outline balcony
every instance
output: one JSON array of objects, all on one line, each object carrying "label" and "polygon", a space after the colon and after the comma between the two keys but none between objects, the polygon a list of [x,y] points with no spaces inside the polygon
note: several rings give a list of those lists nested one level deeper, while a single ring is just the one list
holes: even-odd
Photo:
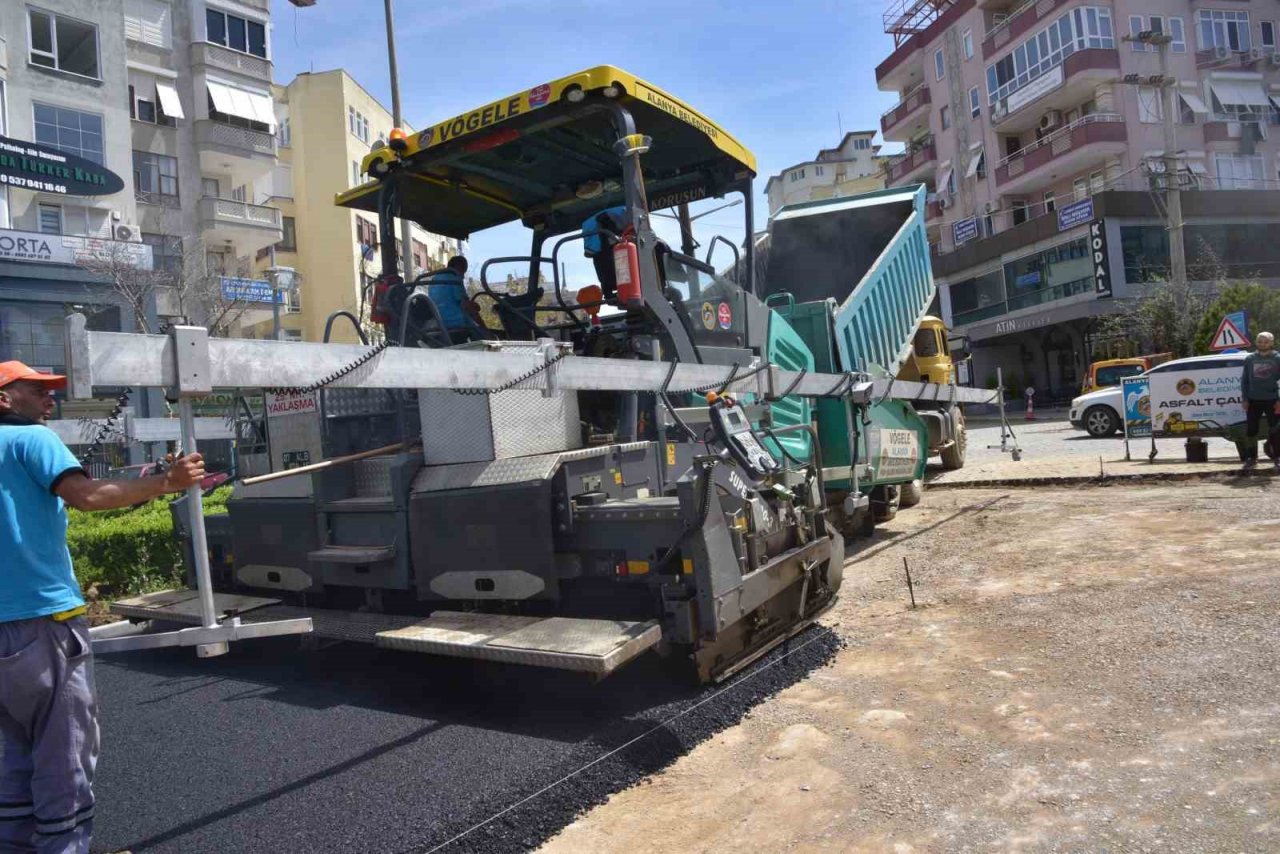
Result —
[{"label": "balcony", "polygon": [[[886,13],[886,31],[899,36],[906,36],[904,40],[895,39],[897,46],[893,53],[876,67],[877,86],[883,91],[903,91],[924,82],[925,62],[923,46],[931,42],[947,29],[955,24],[974,6],[975,0],[958,0],[950,5],[921,29],[917,20],[913,25],[909,15]],[[941,9],[943,4],[933,4]]]},{"label": "balcony", "polygon": [[909,151],[890,159],[886,167],[886,187],[892,187],[911,182],[923,182],[924,173],[936,166],[937,154],[933,139],[929,138],[926,142]]},{"label": "balcony", "polygon": [[215,249],[221,244],[229,244],[237,257],[250,256],[259,249],[273,245],[282,239],[281,214],[277,209],[228,199],[207,196],[200,199],[198,210],[202,235],[211,250]]},{"label": "balcony", "polygon": [[982,45],[983,60],[988,60],[1003,47],[1009,44],[1018,42],[1022,36],[1035,29],[1038,25],[1067,4],[1071,0],[1027,0],[1008,4],[1012,6],[1006,19],[993,27],[984,34]]},{"label": "balcony", "polygon": [[1036,127],[1045,112],[1052,109],[1069,110],[1093,98],[1097,84],[1114,81],[1120,69],[1119,52],[1113,48],[1090,48],[1073,52],[1059,64],[1048,69],[1002,97],[991,107],[991,122],[1002,133],[1017,133]]},{"label": "balcony", "polygon": [[193,67],[200,66],[238,73],[259,82],[270,83],[272,79],[272,64],[269,60],[249,54],[231,50],[209,42],[192,42],[191,47],[191,60]]},{"label": "balcony", "polygon": [[926,86],[921,85],[912,91],[896,105],[882,114],[880,122],[884,139],[890,141],[906,141],[928,129],[929,106],[931,105],[931,90]]},{"label": "balcony", "polygon": [[1122,153],[1127,149],[1127,132],[1123,117],[1118,114],[1090,114],[1024,148],[1020,151],[1001,160],[995,170],[996,183],[1002,194],[1015,194],[1046,185],[1076,172],[1110,155]]},{"label": "balcony", "polygon": [[204,175],[228,175],[232,178],[231,186],[249,183],[269,175],[277,165],[277,138],[272,134],[203,118],[194,123],[196,144],[199,152],[201,170]]}]

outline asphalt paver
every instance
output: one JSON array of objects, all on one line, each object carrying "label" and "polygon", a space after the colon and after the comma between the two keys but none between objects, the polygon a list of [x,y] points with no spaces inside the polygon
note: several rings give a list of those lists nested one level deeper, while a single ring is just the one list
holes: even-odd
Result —
[{"label": "asphalt paver", "polygon": [[221,658],[198,660],[190,650],[161,650],[98,657],[97,666],[103,745],[96,783],[95,852],[376,852],[387,854],[524,851],[537,846],[583,811],[668,764],[713,734],[738,722],[750,708],[831,660],[841,643],[829,630],[815,626],[720,686],[695,686],[651,655],[598,684],[572,673],[437,658],[347,644],[302,653],[296,639],[245,642]]}]

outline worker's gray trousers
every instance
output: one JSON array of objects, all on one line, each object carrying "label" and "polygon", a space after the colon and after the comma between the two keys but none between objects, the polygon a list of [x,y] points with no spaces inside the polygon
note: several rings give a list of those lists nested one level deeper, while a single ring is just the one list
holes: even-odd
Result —
[{"label": "worker's gray trousers", "polygon": [[59,623],[49,617],[0,623],[0,852],[39,852],[43,854],[88,854],[94,805],[91,783],[100,746],[92,658],[87,621],[82,617]]}]

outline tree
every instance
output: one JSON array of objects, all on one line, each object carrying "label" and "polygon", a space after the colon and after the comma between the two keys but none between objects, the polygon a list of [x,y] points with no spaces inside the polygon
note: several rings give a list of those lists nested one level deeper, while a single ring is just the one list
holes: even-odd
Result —
[{"label": "tree", "polygon": [[1195,354],[1199,327],[1208,305],[1209,297],[1185,283],[1180,285],[1168,282],[1155,282],[1145,286],[1144,292],[1135,299],[1127,301],[1126,307],[1119,312],[1100,319],[1098,327],[1099,338],[1130,342],[1141,352],[1173,352],[1175,359]]},{"label": "tree", "polygon": [[1211,340],[1223,318],[1228,314],[1244,310],[1254,333],[1265,330],[1280,330],[1280,291],[1276,291],[1255,283],[1232,285],[1226,288],[1207,309],[1200,321],[1195,340],[1196,352],[1208,353]]},{"label": "tree", "polygon": [[[181,322],[207,326],[211,335],[227,335],[240,317],[252,305],[246,300],[224,298],[219,275],[207,270],[205,247],[202,241],[194,238],[178,238],[162,234],[152,248],[161,252],[149,269],[143,262],[139,244],[105,240],[88,239],[78,254],[76,265],[108,285],[133,313],[139,331],[146,333],[158,332],[151,320],[153,307],[160,315],[176,318]],[[238,271],[243,275],[249,272],[247,266],[242,264]]]}]

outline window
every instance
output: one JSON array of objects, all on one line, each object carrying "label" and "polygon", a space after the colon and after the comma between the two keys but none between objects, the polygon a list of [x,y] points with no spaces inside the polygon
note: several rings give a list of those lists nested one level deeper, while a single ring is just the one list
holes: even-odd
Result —
[{"label": "window", "polygon": [[170,9],[168,3],[157,0],[124,0],[124,19],[125,35],[127,39],[165,49],[171,49]]},{"label": "window", "polygon": [[1139,86],[1137,90],[1140,123],[1157,124],[1163,122],[1163,90],[1157,87]]},{"label": "window", "polygon": [[1092,48],[1114,48],[1115,42],[1110,9],[1100,7],[1081,7],[1066,12],[1046,27],[1016,46],[1009,54],[987,67],[986,73],[989,104],[995,104],[1063,62],[1066,57],[1077,51]]},{"label": "window", "polygon": [[83,157],[99,164],[104,164],[103,131],[103,120],[99,115],[33,102],[33,115],[36,141]]},{"label": "window", "polygon": [[291,133],[290,120],[287,116],[280,120],[277,129],[277,142],[280,147],[289,147],[291,144]]},{"label": "window", "polygon": [[205,86],[210,120],[269,134],[275,134],[275,118],[272,101],[269,92],[244,89],[207,79]]},{"label": "window", "polygon": [[1274,49],[1276,47],[1275,34],[1275,25],[1273,21],[1260,21],[1260,41],[1262,47]]},{"label": "window", "polygon": [[135,196],[139,202],[151,204],[175,204],[179,197],[177,162],[176,158],[160,154],[134,150],[133,157]]},{"label": "window", "polygon": [[971,59],[974,55],[974,49],[972,31],[969,27],[962,31],[962,43],[963,55],[966,60]]},{"label": "window", "polygon": [[350,133],[366,144],[369,140],[370,126],[368,118],[351,106],[348,106],[348,120]]},{"label": "window", "polygon": [[0,78],[0,135],[8,135],[7,120],[7,107],[5,95],[5,81]]},{"label": "window", "polygon": [[35,9],[29,9],[30,60],[31,64],[92,78],[99,79],[99,63],[97,29],[94,24]]},{"label": "window", "polygon": [[231,189],[230,198],[233,200],[243,203],[247,201],[247,190],[246,185],[242,184]]},{"label": "window", "polygon": [[940,117],[941,129],[945,131],[951,127],[951,122],[949,108],[946,106],[942,106],[939,113]]},{"label": "window", "polygon": [[957,183],[954,171],[948,171],[948,176],[946,185],[946,189],[949,194],[953,196],[957,193]]},{"label": "window", "polygon": [[1013,226],[1017,226],[1022,224],[1028,220],[1028,205],[1025,199],[1015,199],[1011,201],[1011,213]]},{"label": "window", "polygon": [[260,22],[246,19],[211,7],[206,7],[206,37],[208,41],[239,52],[252,54],[263,58],[267,57],[265,25]]},{"label": "window", "polygon": [[38,225],[40,233],[49,234],[63,234],[62,208],[58,205],[41,203],[38,206]]},{"label": "window", "polygon": [[1075,200],[1080,201],[1090,196],[1088,182],[1086,178],[1076,178],[1073,182],[1073,188]]},{"label": "window", "polygon": [[867,150],[871,148],[871,140],[863,138],[854,140],[854,149]]},{"label": "window", "polygon": [[824,173],[824,167],[821,165],[815,165],[814,170],[815,176],[822,176]]},{"label": "window", "polygon": [[[1141,16],[1130,16],[1129,20],[1130,28],[1130,36],[1136,39],[1140,32],[1144,31],[1144,18]],[[1153,49],[1153,46],[1135,40],[1130,42],[1130,47],[1133,52],[1145,52]]]},{"label": "window", "polygon": [[[153,85],[149,87],[142,85],[130,84],[128,88],[130,113],[131,119],[171,127],[176,126],[176,120],[171,116],[167,115],[159,99],[155,96],[147,97],[151,93],[158,95],[158,89]],[[176,90],[170,89],[171,96],[176,99]]]},{"label": "window", "polygon": [[1056,199],[1054,191],[1046,191],[1043,195],[1043,204],[1045,213],[1053,213],[1056,209]]},{"label": "window", "polygon": [[296,239],[296,218],[282,215],[282,238],[280,242],[276,244],[276,249],[280,251],[296,251],[297,246]]},{"label": "window", "polygon": [[1090,174],[1089,179],[1089,189],[1091,194],[1101,193],[1105,187],[1105,176],[1103,171],[1095,171]]},{"label": "window", "polygon": [[980,101],[980,93],[979,88],[975,86],[969,90],[969,99],[971,118],[979,117],[981,112]]},{"label": "window", "polygon": [[142,243],[152,247],[153,263],[153,269],[173,273],[181,272],[183,264],[182,238],[145,232],[140,235]]},{"label": "window", "polygon": [[1226,154],[1220,152],[1214,156],[1218,180],[1218,190],[1264,189],[1263,174],[1263,155]]},{"label": "window", "polygon": [[940,81],[944,79],[945,75],[945,62],[942,48],[934,52],[934,59],[936,80]]},{"label": "window", "polygon": [[358,186],[361,182],[361,178],[360,165],[359,161],[352,161],[351,166],[351,186]]},{"label": "window", "polygon": [[1224,48],[1234,51],[1246,51],[1250,49],[1250,34],[1248,13],[1244,11],[1213,9],[1200,9],[1197,14],[1197,22],[1201,50]]},{"label": "window", "polygon": [[1173,53],[1186,53],[1186,45],[1183,19],[1180,17],[1172,17],[1168,19],[1170,27],[1169,32],[1172,39],[1170,46]]},{"label": "window", "polygon": [[201,186],[202,196],[210,198],[218,198],[220,191],[219,183],[217,179],[213,178],[202,177],[201,182]]}]

